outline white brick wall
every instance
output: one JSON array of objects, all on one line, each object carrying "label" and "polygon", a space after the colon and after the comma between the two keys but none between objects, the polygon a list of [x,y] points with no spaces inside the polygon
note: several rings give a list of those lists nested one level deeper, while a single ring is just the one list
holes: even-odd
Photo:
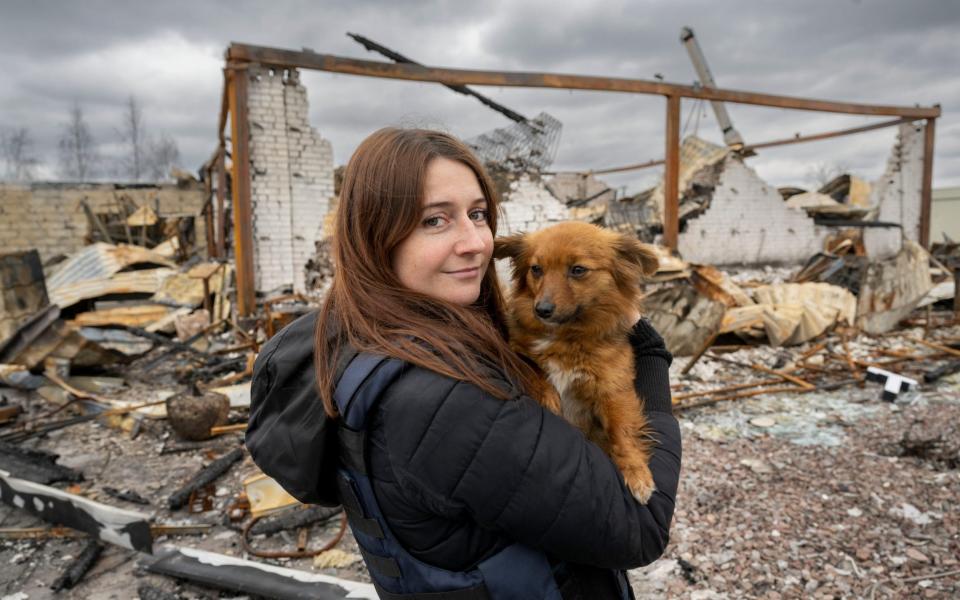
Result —
[{"label": "white brick wall", "polygon": [[299,292],[305,290],[304,265],[314,252],[314,242],[322,236],[322,225],[333,194],[333,156],[330,142],[323,139],[309,124],[307,95],[296,70],[271,72],[263,68],[250,70],[249,100],[251,140],[250,148],[252,181],[253,228],[256,250],[255,255],[256,289],[263,291],[289,286]]},{"label": "white brick wall", "polygon": [[510,189],[500,205],[501,215],[498,234],[502,235],[539,230],[555,223],[570,219],[569,209],[549,192],[542,182],[531,179],[526,173],[510,184]]},{"label": "white brick wall", "polygon": [[924,125],[902,124],[899,128],[898,139],[893,149],[884,174],[872,186],[870,199],[871,205],[879,207],[878,220],[901,223],[903,227],[903,235],[908,239],[918,242],[922,188]]},{"label": "white brick wall", "polygon": [[678,243],[680,254],[688,261],[712,264],[748,264],[762,262],[800,262],[821,249],[824,239],[829,232],[826,228],[816,227],[804,211],[787,207],[775,187],[765,182],[738,158],[731,156],[725,159],[722,176],[713,194],[710,206],[703,214],[687,222],[687,230],[680,234]]},{"label": "white brick wall", "polygon": [[[687,230],[679,235],[679,251],[686,260],[720,265],[765,262],[800,263],[822,249],[824,240],[836,229],[816,226],[803,211],[787,208],[779,193],[736,157],[727,157],[720,181],[707,212],[687,223]],[[870,203],[878,209],[877,220],[903,224],[903,237],[916,241],[918,237],[921,200],[924,129],[922,125],[905,124],[900,126],[899,134],[883,176],[871,185]],[[880,259],[895,255],[902,247],[902,238],[899,229],[865,228],[864,243],[869,256]]]}]

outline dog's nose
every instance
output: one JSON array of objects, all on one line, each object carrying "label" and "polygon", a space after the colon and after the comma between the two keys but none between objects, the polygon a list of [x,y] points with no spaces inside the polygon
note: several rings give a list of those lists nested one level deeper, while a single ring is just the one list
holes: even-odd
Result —
[{"label": "dog's nose", "polygon": [[555,309],[555,305],[552,303],[546,301],[542,301],[536,304],[535,309],[536,314],[541,318],[549,318],[553,313]]}]

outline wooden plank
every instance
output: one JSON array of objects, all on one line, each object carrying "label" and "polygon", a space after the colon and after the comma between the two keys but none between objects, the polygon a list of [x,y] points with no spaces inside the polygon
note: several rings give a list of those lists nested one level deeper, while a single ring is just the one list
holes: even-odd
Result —
[{"label": "wooden plank", "polygon": [[574,89],[652,94],[804,110],[852,114],[897,116],[919,118],[935,118],[941,115],[940,107],[920,107],[881,105],[829,101],[715,88],[687,86],[646,80],[533,72],[511,72],[434,68],[408,64],[396,64],[354,59],[332,55],[234,43],[227,51],[227,61],[251,62],[274,66],[293,67],[384,78],[440,83],[450,85],[484,85],[502,87],[524,87]]},{"label": "wooden plank", "polygon": [[666,137],[666,164],[664,178],[663,235],[664,245],[675,251],[678,247],[679,223],[679,187],[680,149],[680,96],[672,95],[667,98]]}]

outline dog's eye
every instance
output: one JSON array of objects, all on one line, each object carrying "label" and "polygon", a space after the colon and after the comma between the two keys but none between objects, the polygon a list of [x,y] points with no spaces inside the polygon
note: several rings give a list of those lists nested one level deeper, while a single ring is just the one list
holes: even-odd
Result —
[{"label": "dog's eye", "polygon": [[538,265],[533,265],[530,267],[530,271],[533,276],[538,278],[542,276],[543,272],[542,268]]},{"label": "dog's eye", "polygon": [[573,265],[569,270],[569,274],[574,277],[581,277],[587,273],[588,269],[582,266],[578,265]]}]

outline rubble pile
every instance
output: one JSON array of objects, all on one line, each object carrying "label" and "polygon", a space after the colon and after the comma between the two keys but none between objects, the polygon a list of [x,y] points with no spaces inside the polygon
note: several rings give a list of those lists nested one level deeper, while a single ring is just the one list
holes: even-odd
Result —
[{"label": "rubble pile", "polygon": [[[684,467],[672,541],[663,559],[630,575],[639,597],[949,597],[960,593],[960,524],[952,507],[960,492],[960,315],[955,294],[960,248],[949,240],[928,251],[906,239],[900,252],[886,258],[870,257],[855,236],[838,235],[804,265],[727,268],[691,263],[659,246],[661,268],[648,284],[643,308],[675,355],[671,376],[674,401],[685,435]],[[295,599],[333,589],[342,597],[374,597],[360,554],[339,509],[303,506],[253,465],[243,446],[254,360],[261,344],[316,305],[333,278],[329,238],[320,241],[306,271],[310,297],[297,293],[261,298],[257,317],[236,317],[233,266],[203,259],[186,236],[159,229],[113,244],[123,222],[104,223],[111,243],[99,239],[55,264],[41,265],[36,252],[0,255],[0,502],[0,563],[5,565],[0,595],[40,599],[67,588],[79,597],[129,597],[134,588],[141,598],[206,597],[212,592]],[[688,173],[688,189],[707,197],[721,156]],[[571,194],[598,194],[585,181],[570,180]],[[149,223],[146,211],[131,211],[124,223]],[[849,180],[826,196],[850,195],[855,186]],[[829,206],[823,199],[803,206]]]}]

